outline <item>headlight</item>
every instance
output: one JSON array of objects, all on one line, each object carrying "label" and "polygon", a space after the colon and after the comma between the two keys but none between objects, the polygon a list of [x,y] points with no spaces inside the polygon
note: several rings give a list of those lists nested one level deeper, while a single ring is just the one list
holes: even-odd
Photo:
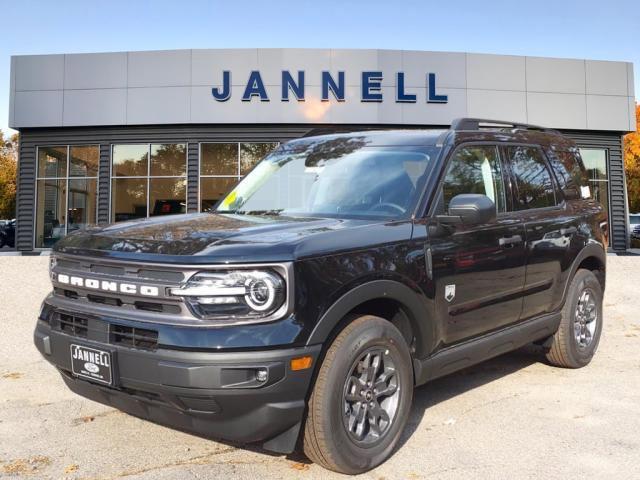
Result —
[{"label": "headlight", "polygon": [[170,289],[172,295],[183,297],[187,303],[198,317],[209,319],[220,317],[235,319],[242,318],[262,318],[271,316],[279,310],[284,305],[286,298],[286,287],[284,279],[277,272],[262,270],[234,270],[217,272],[200,272],[192,276],[183,287]]}]

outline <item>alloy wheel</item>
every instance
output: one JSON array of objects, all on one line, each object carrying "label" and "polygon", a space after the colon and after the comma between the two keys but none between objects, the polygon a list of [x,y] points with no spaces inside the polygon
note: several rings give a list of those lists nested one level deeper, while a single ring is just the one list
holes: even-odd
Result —
[{"label": "alloy wheel", "polygon": [[379,347],[371,347],[362,353],[354,363],[345,383],[343,397],[343,423],[351,439],[357,444],[364,446],[370,446],[380,441],[390,429],[396,416],[401,392],[401,387],[393,359],[388,349]]},{"label": "alloy wheel", "polygon": [[587,348],[593,341],[597,325],[598,317],[598,312],[594,293],[590,288],[586,288],[580,293],[574,314],[574,336],[577,346],[582,349]]}]

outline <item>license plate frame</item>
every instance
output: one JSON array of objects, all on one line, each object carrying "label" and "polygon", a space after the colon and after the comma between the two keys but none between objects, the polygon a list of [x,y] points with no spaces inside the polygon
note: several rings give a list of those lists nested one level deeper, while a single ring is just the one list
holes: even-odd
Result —
[{"label": "license plate frame", "polygon": [[72,343],[70,346],[71,369],[74,376],[104,385],[113,386],[114,382],[113,368],[114,362],[114,351],[87,346],[85,345]]}]

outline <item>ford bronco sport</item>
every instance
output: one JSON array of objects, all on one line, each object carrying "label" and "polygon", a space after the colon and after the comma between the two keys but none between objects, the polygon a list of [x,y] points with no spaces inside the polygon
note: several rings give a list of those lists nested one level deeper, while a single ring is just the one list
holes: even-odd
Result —
[{"label": "ford bronco sport", "polygon": [[35,344],[44,357],[58,369],[69,388],[80,395],[161,424],[232,442],[258,442],[267,450],[288,453],[299,445],[310,459],[331,470],[353,474],[376,467],[391,455],[407,422],[415,386],[535,341],[552,365],[570,368],[587,366],[596,351],[603,323],[602,300],[605,283],[605,212],[591,197],[584,167],[575,144],[557,132],[528,125],[460,118],[447,130],[369,131],[301,138],[282,145],[257,165],[212,211],[122,223],[77,232],[58,242],[52,252],[50,271],[53,290],[44,301],[35,332]]}]

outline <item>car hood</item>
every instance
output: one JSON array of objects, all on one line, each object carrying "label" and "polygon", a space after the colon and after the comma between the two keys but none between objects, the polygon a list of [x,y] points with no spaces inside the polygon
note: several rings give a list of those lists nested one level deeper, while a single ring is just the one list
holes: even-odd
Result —
[{"label": "car hood", "polygon": [[[332,253],[379,243],[387,243],[409,238],[411,234],[411,222],[387,222],[380,220],[364,220],[298,217],[238,215],[203,213],[160,217],[114,224],[104,227],[94,227],[71,234],[57,243],[53,251],[70,254],[158,262],[195,263],[289,261],[303,257]],[[186,262],[184,256],[191,256]]]}]

